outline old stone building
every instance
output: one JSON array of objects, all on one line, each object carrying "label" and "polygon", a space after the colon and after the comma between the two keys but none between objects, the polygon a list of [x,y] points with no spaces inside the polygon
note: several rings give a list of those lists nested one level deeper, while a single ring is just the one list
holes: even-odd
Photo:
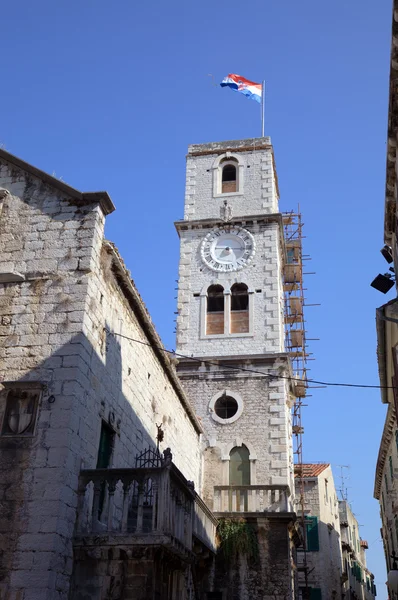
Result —
[{"label": "old stone building", "polygon": [[178,302],[177,361],[165,352],[144,305],[115,246],[104,239],[104,221],[115,208],[106,192],[82,193],[0,149],[0,503],[0,600],[132,600],[230,600],[234,599],[297,600],[299,595],[296,547],[304,542],[295,514],[291,408],[305,386],[305,373],[297,374],[297,362],[304,352],[303,299],[296,295],[302,274],[300,241],[285,234],[293,218],[279,213],[277,177],[270,138],[189,146],[184,220],[176,223],[181,242]]},{"label": "old stone building", "polygon": [[341,540],[342,558],[342,587],[345,600],[374,600],[376,593],[376,587],[374,583],[374,576],[367,567],[366,552],[368,548],[368,544],[366,540],[361,539],[359,531],[359,524],[347,500],[339,500],[339,513]]},{"label": "old stone building", "polygon": [[338,500],[331,465],[326,463],[306,463],[296,467],[296,501],[297,513],[304,516],[306,542],[305,547],[298,550],[299,586],[303,599],[306,580],[310,589],[310,599],[315,600],[374,600],[376,593],[373,574],[367,569],[365,553],[368,543],[360,538],[358,522],[346,500]]},{"label": "old stone building", "polygon": [[[215,519],[198,495],[201,467],[200,435],[203,430],[179,381],[139,295],[115,247],[104,239],[104,221],[115,208],[106,193],[82,193],[1,150],[0,157],[0,600],[112,599],[191,598],[215,550]],[[155,447],[164,434],[160,454]]]},{"label": "old stone building", "polygon": [[[188,153],[184,220],[176,223],[181,245],[179,278],[177,342],[179,357],[178,374],[203,425],[203,499],[219,518],[235,519],[247,524],[256,535],[258,550],[256,561],[240,556],[228,568],[219,556],[216,565],[212,599],[242,598],[283,599],[297,597],[297,574],[295,566],[295,544],[298,540],[293,503],[294,492],[291,423],[291,408],[294,398],[290,384],[291,364],[285,340],[284,317],[284,267],[287,261],[282,215],[278,207],[278,185],[272,146],[269,137],[189,146]],[[291,256],[291,264],[296,267],[300,257],[295,248]]]},{"label": "old stone building", "polygon": [[307,463],[302,465],[302,470],[296,466],[296,486],[297,512],[301,513],[300,499],[302,493],[306,532],[306,551],[300,549],[298,559],[300,588],[305,589],[306,578],[311,591],[310,599],[325,599],[342,600],[342,560],[340,540],[339,513],[338,501],[332,472],[330,464],[311,464]]},{"label": "old stone building", "polygon": [[[396,296],[376,310],[377,352],[381,400],[386,406],[385,421],[381,437],[375,476],[374,496],[379,502],[382,528],[381,532],[383,540],[388,578],[394,580],[394,560],[391,555],[398,550],[398,488],[397,484],[398,464],[398,425],[397,421],[398,409],[398,306],[396,274],[398,270],[397,237],[397,152],[398,130],[398,91],[396,83],[398,72],[398,0],[393,0],[392,24],[387,141],[386,172],[384,211],[384,225],[382,253],[388,264],[385,275],[381,274],[372,282],[372,286],[385,294],[392,288]],[[389,585],[389,598],[398,599],[398,581],[396,585]],[[395,272],[395,282],[391,272]]]}]

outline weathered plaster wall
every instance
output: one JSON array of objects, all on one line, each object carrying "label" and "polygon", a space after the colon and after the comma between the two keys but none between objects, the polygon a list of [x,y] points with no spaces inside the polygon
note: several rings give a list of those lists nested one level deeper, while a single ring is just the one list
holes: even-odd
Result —
[{"label": "weathered plaster wall", "polygon": [[[331,467],[326,467],[318,477],[306,478],[304,485],[305,515],[318,517],[319,551],[311,551],[307,553],[307,562],[309,569],[308,583],[312,587],[321,589],[322,598],[341,599],[341,586],[342,560],[340,538],[340,527],[337,497]],[[299,485],[296,479],[296,498],[300,492]],[[300,574],[300,585],[303,586],[304,578]],[[299,561],[302,562],[302,555],[298,554]]]}]

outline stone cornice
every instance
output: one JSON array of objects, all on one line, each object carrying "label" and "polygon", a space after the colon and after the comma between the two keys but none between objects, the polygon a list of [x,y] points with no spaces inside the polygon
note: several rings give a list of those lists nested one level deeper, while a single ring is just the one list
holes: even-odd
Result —
[{"label": "stone cornice", "polygon": [[178,232],[182,230],[205,229],[212,227],[224,227],[230,225],[239,225],[243,226],[262,223],[277,222],[280,226],[283,236],[283,217],[282,213],[265,213],[263,214],[239,216],[233,217],[230,221],[226,222],[219,218],[201,219],[193,220],[189,219],[176,221],[174,224]]},{"label": "stone cornice", "polygon": [[379,501],[380,496],[383,474],[388,453],[391,442],[396,426],[396,420],[395,411],[393,405],[389,403],[381,440],[378,456],[376,467],[375,478],[374,497]]},{"label": "stone cornice", "polygon": [[97,192],[81,192],[63,182],[57,178],[52,176],[4,150],[0,148],[0,159],[36,177],[42,181],[68,195],[71,199],[75,200],[77,204],[82,205],[97,203],[99,204],[104,214],[107,215],[113,212],[115,208],[111,199],[107,192],[103,191]]}]

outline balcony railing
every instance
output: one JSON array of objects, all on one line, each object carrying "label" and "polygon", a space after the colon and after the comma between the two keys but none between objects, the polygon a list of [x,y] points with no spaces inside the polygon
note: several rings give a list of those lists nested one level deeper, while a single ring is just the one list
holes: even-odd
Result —
[{"label": "balcony railing", "polygon": [[151,467],[127,469],[98,469],[81,471],[79,482],[79,498],[76,539],[93,535],[107,536],[116,542],[123,538],[123,544],[169,544],[186,553],[192,551],[192,538],[196,537],[211,550],[215,551],[215,533],[217,521],[208,508],[195,492],[193,484],[187,481],[173,464],[169,463],[160,467]]},{"label": "balcony railing", "polygon": [[289,498],[290,494],[289,486],[267,485],[248,485],[244,486],[214,486],[214,513],[240,513],[249,512],[253,513],[264,512],[289,512],[293,511]]}]

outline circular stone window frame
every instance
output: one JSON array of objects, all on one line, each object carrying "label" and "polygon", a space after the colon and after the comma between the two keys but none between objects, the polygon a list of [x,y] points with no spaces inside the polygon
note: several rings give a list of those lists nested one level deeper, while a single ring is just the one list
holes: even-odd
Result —
[{"label": "circular stone window frame", "polygon": [[[244,407],[243,399],[237,392],[227,389],[219,392],[213,396],[209,404],[209,409],[212,419],[217,422],[224,425],[232,423],[239,419],[242,414]],[[218,399],[225,395],[232,397],[237,403],[238,407],[237,412],[231,417],[227,419],[224,419],[218,416],[215,411],[215,405]]]}]

